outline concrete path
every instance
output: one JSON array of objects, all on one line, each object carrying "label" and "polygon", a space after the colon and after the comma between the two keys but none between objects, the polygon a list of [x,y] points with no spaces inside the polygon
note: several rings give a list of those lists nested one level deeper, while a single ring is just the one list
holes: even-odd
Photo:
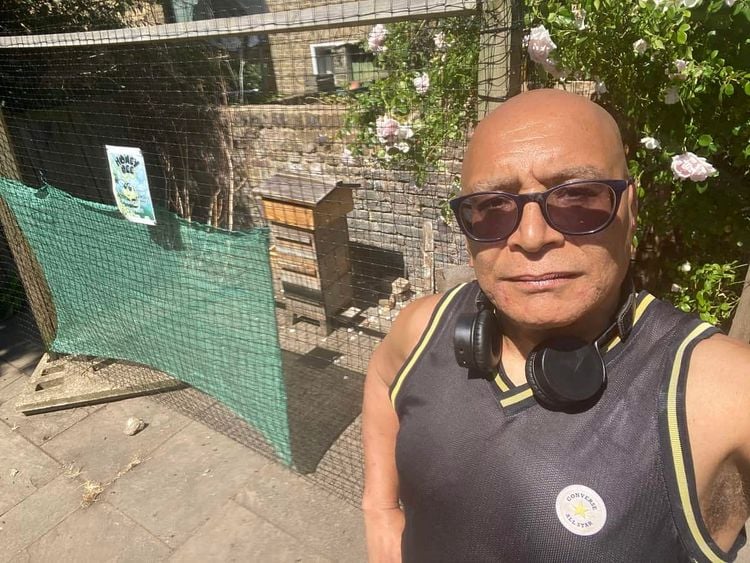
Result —
[{"label": "concrete path", "polygon": [[[152,399],[142,398],[27,417],[15,411],[15,398],[21,392],[41,354],[38,345],[24,339],[12,321],[0,327],[0,535],[0,562],[66,562],[237,561],[288,562],[309,561],[365,561],[364,530],[359,510],[254,451]],[[122,432],[129,416],[140,416],[149,426],[133,437]]]}]

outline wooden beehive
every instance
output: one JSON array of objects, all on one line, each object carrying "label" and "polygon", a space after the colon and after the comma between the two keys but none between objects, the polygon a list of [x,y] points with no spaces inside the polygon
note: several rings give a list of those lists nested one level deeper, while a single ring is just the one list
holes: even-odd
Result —
[{"label": "wooden beehive", "polygon": [[346,214],[353,209],[352,190],[302,176],[290,174],[277,174],[265,182],[259,190],[262,200],[265,218],[269,222],[274,243],[273,262],[276,274],[280,277],[288,313],[292,323],[298,316],[317,321],[323,333],[328,334],[332,329],[331,320],[340,310],[349,306],[352,298],[351,271],[348,230]]}]

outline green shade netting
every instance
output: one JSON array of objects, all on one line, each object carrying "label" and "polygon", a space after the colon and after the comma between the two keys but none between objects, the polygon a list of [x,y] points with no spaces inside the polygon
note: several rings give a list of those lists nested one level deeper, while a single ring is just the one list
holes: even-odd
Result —
[{"label": "green shade netting", "polygon": [[144,364],[171,375],[215,397],[260,431],[287,464],[291,460],[286,397],[274,307],[272,280],[268,254],[269,236],[267,227],[241,232],[220,231],[182,220],[170,213],[158,213],[156,227],[130,223],[112,206],[80,200],[50,186],[35,190],[15,181],[0,179],[0,195],[9,205],[42,266],[50,288],[57,314],[57,335],[51,347],[55,352],[115,358]]}]

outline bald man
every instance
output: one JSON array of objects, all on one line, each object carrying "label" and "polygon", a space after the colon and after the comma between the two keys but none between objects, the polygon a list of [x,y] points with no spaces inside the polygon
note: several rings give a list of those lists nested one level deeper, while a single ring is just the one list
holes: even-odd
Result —
[{"label": "bald man", "polygon": [[745,538],[744,525],[750,510],[750,348],[643,291],[636,293],[627,276],[637,213],[636,187],[629,177],[619,129],[606,111],[583,97],[552,90],[536,90],[516,96],[485,118],[475,130],[463,165],[461,195],[450,203],[466,239],[477,281],[416,301],[401,312],[391,331],[372,356],[366,380],[363,414],[365,489],[363,501],[370,561],[721,561],[734,559]]}]

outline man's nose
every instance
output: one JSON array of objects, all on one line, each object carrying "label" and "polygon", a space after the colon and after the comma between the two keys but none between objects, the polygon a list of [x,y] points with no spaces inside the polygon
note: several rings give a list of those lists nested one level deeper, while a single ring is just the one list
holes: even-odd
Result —
[{"label": "man's nose", "polygon": [[517,228],[508,239],[508,245],[512,248],[522,250],[527,253],[538,253],[546,247],[559,245],[564,242],[564,235],[549,225],[544,217],[540,203],[534,202],[528,202],[521,210],[521,219]]}]

